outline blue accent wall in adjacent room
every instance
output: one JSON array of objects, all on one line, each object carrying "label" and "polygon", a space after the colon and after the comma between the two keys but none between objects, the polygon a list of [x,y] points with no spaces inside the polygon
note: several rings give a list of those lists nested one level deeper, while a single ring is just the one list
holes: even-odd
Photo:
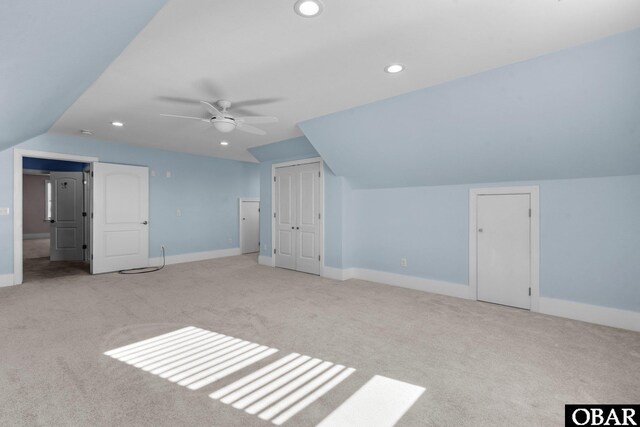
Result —
[{"label": "blue accent wall in adjacent room", "polygon": [[29,157],[23,157],[23,169],[37,170],[42,171],[50,171],[67,172],[82,171],[86,165],[86,164],[78,162],[33,158]]},{"label": "blue accent wall in adjacent room", "polygon": [[640,28],[578,47],[561,51],[356,108],[309,120],[299,125],[314,147],[337,175],[346,177],[355,188],[380,188],[546,179],[553,179],[640,174]]},{"label": "blue accent wall in adjacent room", "polygon": [[[258,197],[260,185],[259,176],[259,164],[236,161],[112,143],[83,137],[75,137],[53,134],[45,134],[20,144],[15,148],[96,157],[105,162],[148,166],[155,175],[150,176],[150,257],[160,256],[160,245],[165,244],[168,256],[188,253],[209,251],[239,247],[238,232],[239,223],[238,197]],[[0,216],[0,275],[13,273],[13,216]],[[0,207],[13,207],[13,149],[0,151]],[[181,216],[177,216],[177,209],[181,209]],[[166,176],[168,171],[172,172],[170,178]]]}]

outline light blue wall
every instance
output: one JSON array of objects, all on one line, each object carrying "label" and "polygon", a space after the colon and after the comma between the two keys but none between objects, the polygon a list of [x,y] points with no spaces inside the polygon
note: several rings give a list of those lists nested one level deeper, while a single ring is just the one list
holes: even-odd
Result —
[{"label": "light blue wall", "polygon": [[[629,310],[640,311],[640,219],[640,175],[631,176],[488,184],[481,186],[540,185],[540,243],[541,247],[540,288],[542,296]],[[351,190],[345,260],[345,267],[358,267],[468,285],[469,189],[479,185]],[[399,267],[402,256],[408,259],[408,268]]]},{"label": "light blue wall", "polygon": [[[160,256],[160,244],[165,244],[168,255],[239,247],[238,234],[238,197],[259,197],[259,166],[256,164],[111,143],[85,138],[45,134],[20,144],[16,148],[99,157],[99,161],[149,166],[157,175],[150,177],[150,256]],[[0,207],[13,207],[13,149],[8,149],[0,152]],[[13,225],[12,216],[1,216],[0,221],[0,275],[13,272]],[[177,208],[181,209],[182,216],[176,216]],[[167,170],[171,172],[171,178],[166,177]]]},{"label": "light blue wall", "polygon": [[4,149],[45,132],[105,69],[138,33],[164,4],[166,0],[131,1],[127,0],[68,0],[60,1],[42,0],[14,1],[9,0],[1,2],[0,21],[0,110],[0,150]]},{"label": "light blue wall", "polygon": [[640,174],[640,28],[592,43],[399,96],[304,122],[299,125],[314,147],[337,175],[346,177],[355,188],[379,188],[545,179],[553,179]]}]

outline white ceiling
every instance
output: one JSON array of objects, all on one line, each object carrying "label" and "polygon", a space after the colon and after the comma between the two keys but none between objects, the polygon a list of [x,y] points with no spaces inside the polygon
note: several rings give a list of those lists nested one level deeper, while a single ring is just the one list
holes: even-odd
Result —
[{"label": "white ceiling", "polygon": [[[303,18],[293,12],[294,0],[171,0],[98,79],[66,112],[52,127],[51,132],[78,135],[81,128],[94,130],[94,137],[104,140],[240,160],[256,161],[245,149],[302,135],[296,123],[316,117],[415,90],[580,44],[640,26],[640,2],[636,0],[459,0],[445,1],[405,0],[324,0],[324,13],[315,19]],[[225,98],[234,102],[252,99],[274,101],[243,108],[240,113],[278,116],[278,124],[260,125],[269,135],[261,136],[238,132],[220,134],[206,123],[162,117],[158,113],[205,116],[198,103],[169,101],[161,97],[214,101]],[[397,75],[383,73],[384,66],[395,61],[408,65],[406,71]],[[125,128],[116,128],[109,124],[113,119],[125,122]],[[224,139],[230,142],[229,147],[220,147],[219,142]]]}]

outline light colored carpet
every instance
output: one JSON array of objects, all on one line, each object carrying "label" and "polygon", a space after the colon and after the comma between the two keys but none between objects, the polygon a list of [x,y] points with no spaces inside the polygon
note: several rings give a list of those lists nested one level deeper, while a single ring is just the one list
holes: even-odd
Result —
[{"label": "light colored carpet", "polygon": [[[313,426],[323,419],[376,374],[426,387],[426,391],[400,421],[398,426],[474,426],[563,425],[565,402],[640,402],[640,334],[532,313],[506,307],[446,297],[356,280],[341,282],[257,265],[254,256],[237,257],[170,266],[157,273],[132,276],[114,274],[47,279],[0,290],[0,425],[133,426],[266,426],[270,423],[209,398],[208,394],[293,351],[354,367],[358,370],[338,387],[287,422],[284,426]],[[190,325],[222,333],[279,349],[277,354],[198,391],[189,390],[106,356],[102,352]]]}]

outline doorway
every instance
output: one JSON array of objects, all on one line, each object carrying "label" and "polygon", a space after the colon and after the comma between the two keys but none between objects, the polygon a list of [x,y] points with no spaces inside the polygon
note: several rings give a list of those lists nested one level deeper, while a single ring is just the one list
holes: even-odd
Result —
[{"label": "doorway", "polygon": [[539,230],[538,187],[514,187],[506,188],[472,189],[470,193],[470,286],[477,300],[515,307],[534,311],[538,311],[539,286],[538,272],[539,268]]},{"label": "doorway", "polygon": [[76,275],[84,275],[90,273],[86,249],[88,242],[88,229],[85,219],[85,196],[88,186],[84,171],[88,169],[87,163],[73,161],[23,156],[19,171],[22,179],[22,232],[20,236],[22,243],[22,275],[25,281],[32,281]]},{"label": "doorway", "polygon": [[259,234],[259,225],[260,203],[260,199],[239,198],[239,237],[241,252],[243,254],[257,253],[260,249]]},{"label": "doorway", "polygon": [[274,165],[273,170],[273,238],[275,266],[317,275],[321,274],[321,264],[323,245],[322,214],[323,208],[322,185],[322,163],[317,159]]}]

